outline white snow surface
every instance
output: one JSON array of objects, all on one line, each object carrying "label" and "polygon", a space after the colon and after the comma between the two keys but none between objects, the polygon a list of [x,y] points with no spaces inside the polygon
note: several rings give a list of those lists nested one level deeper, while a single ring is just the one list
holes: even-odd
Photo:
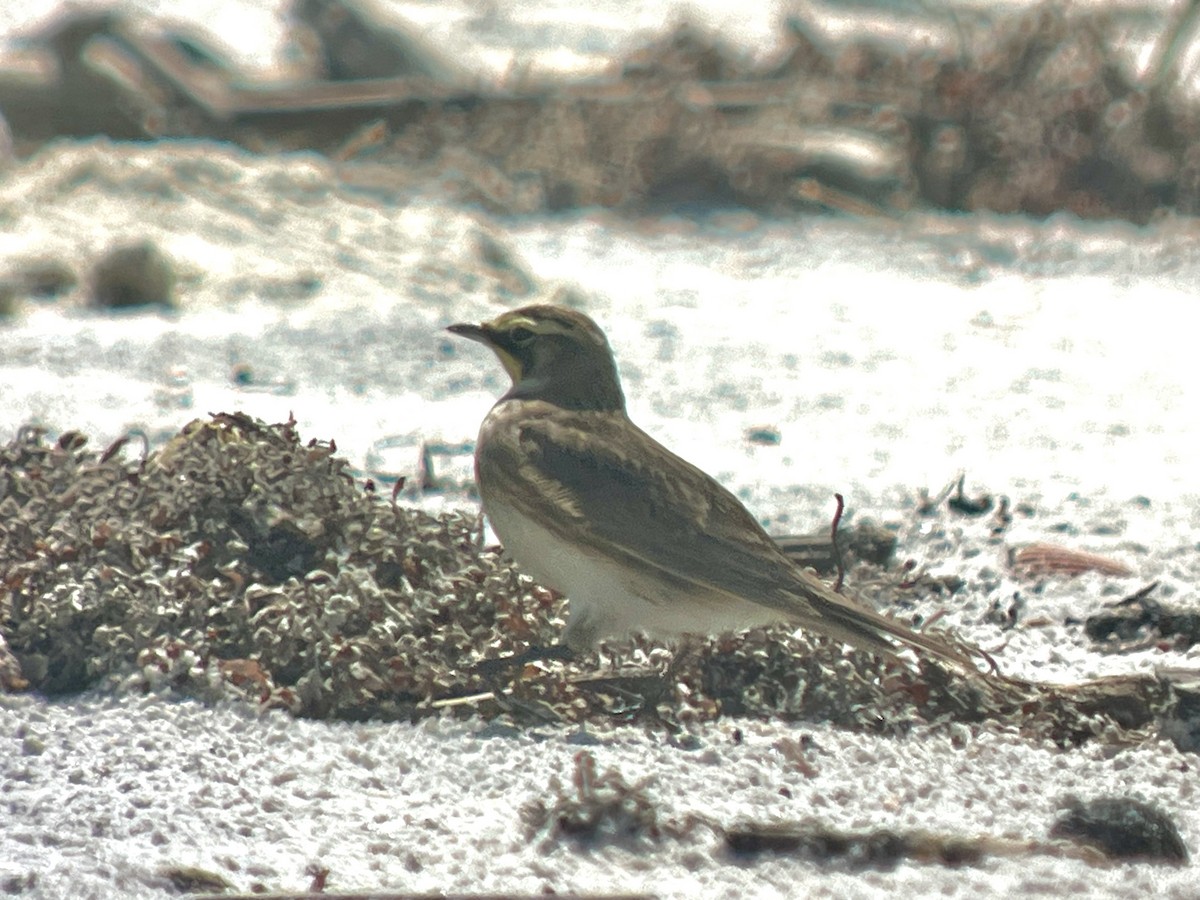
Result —
[{"label": "white snow surface", "polygon": [[[945,622],[998,652],[1006,672],[1053,679],[1195,664],[1196,651],[1101,655],[1066,621],[1155,578],[1172,602],[1195,603],[1197,520],[1193,459],[1200,421],[1193,355],[1196,224],[1176,219],[1153,227],[919,214],[892,223],[813,218],[771,223],[746,213],[631,221],[604,212],[501,222],[427,198],[344,190],[329,165],[310,155],[268,159],[208,143],[132,147],[100,143],[52,147],[7,176],[0,195],[10,226],[0,237],[2,259],[49,256],[81,265],[121,236],[157,240],[182,271],[178,312],[102,313],[71,302],[31,304],[0,326],[0,428],[10,435],[25,421],[90,432],[97,445],[137,426],[158,442],[198,413],[239,409],[277,421],[294,411],[302,434],[329,438],[365,469],[373,447],[393,448],[397,474],[413,471],[420,441],[466,442],[506,379],[488,353],[443,334],[444,324],[490,316],[511,303],[490,296],[473,247],[481,231],[510,244],[547,291],[564,279],[611,335],[636,420],[724,481],[776,532],[821,527],[835,489],[847,494],[852,512],[904,523],[916,488],[936,490],[964,469],[972,486],[1034,505],[1013,523],[1010,541],[1053,540],[1117,556],[1137,568],[1137,582],[1084,578],[1026,593],[1027,611],[1056,623],[1003,635],[981,621],[989,603],[1023,589],[993,555],[939,560],[922,525],[905,525],[900,553],[968,579]],[[71,700],[2,698],[0,877],[38,897],[164,897],[163,866],[194,865],[221,873],[240,888],[303,889],[309,865],[327,866],[338,889],[650,892],[661,897],[988,895],[1188,896],[1192,870],[1140,865],[1100,867],[1044,856],[954,869],[914,863],[866,874],[782,858],[731,862],[709,826],[655,844],[585,848],[526,833],[518,810],[570,778],[577,746],[562,729],[492,737],[479,721],[352,725],[299,721],[242,707],[98,692]],[[700,750],[678,750],[660,733],[627,727],[597,735],[596,761],[646,785],[665,821],[702,813],[717,823],[805,818],[848,827],[897,826],[1043,840],[1064,795],[1128,794],[1158,803],[1176,818],[1194,851],[1200,831],[1193,792],[1195,759],[1168,744],[1059,751],[981,727],[955,747],[944,732],[888,740],[819,726],[727,721],[699,729]],[[785,751],[805,734],[816,739],[807,776]],[[230,376],[239,362],[276,390],[244,390]],[[763,424],[780,429],[779,446],[749,444],[744,430]],[[281,288],[316,276],[315,294],[296,296]],[[471,503],[465,494],[427,498],[428,505]]]},{"label": "white snow surface", "polygon": [[[192,865],[220,873],[243,889],[304,890],[310,866],[329,868],[328,890],[562,893],[644,892],[659,897],[1108,896],[1193,896],[1191,869],[1135,864],[1093,867],[1048,856],[990,859],[981,865],[957,868],[905,863],[890,871],[859,872],[768,855],[749,863],[730,858],[711,826],[698,822],[683,837],[583,845],[528,833],[519,814],[523,804],[548,796],[555,777],[569,785],[577,743],[554,727],[495,737],[481,723],[431,719],[418,725],[322,723],[256,713],[242,705],[208,707],[161,697],[86,698],[54,703],[11,695],[0,702],[0,762],[5,820],[0,836],[0,880],[36,872],[37,888],[20,896],[86,898],[171,896],[162,868]],[[1185,817],[1185,840],[1196,840],[1194,762],[1159,744],[1114,753],[1099,747],[1063,752],[985,730],[956,748],[946,734],[897,740],[841,732],[827,727],[728,722],[699,729],[700,749],[679,750],[655,734],[627,727],[591,734],[599,772],[615,766],[629,782],[644,780],[662,821],[791,821],[810,817],[835,827],[923,829],[1045,840],[1059,793],[1133,792]],[[800,766],[794,756],[802,735],[814,741]]]},{"label": "white snow surface", "polygon": [[[344,187],[336,168],[313,154],[266,158],[205,141],[127,147],[99,141],[56,145],[0,176],[0,265],[45,256],[83,269],[114,241],[149,237],[170,254],[180,272],[179,311],[108,314],[73,301],[28,303],[0,326],[0,439],[29,422],[88,433],[97,447],[136,427],[158,444],[197,414],[239,410],[277,422],[294,413],[302,436],[336,439],[340,452],[372,475],[413,474],[422,442],[467,443],[507,379],[487,352],[443,333],[446,324],[490,317],[517,302],[498,296],[481,273],[475,242],[482,233],[510,246],[545,290],[570,284],[612,340],[635,421],[731,487],[773,532],[816,530],[829,520],[835,490],[846,495],[851,513],[903,524],[900,556],[965,578],[943,622],[997,652],[1005,672],[1055,680],[1171,666],[1197,668],[1198,650],[1099,655],[1071,620],[1157,579],[1160,599],[1195,608],[1200,525],[1194,449],[1200,445],[1200,395],[1195,358],[1200,225],[1173,218],[1151,225],[916,213],[892,222],[819,217],[774,222],[743,212],[634,220],[603,212],[503,220],[425,194]],[[98,691],[73,699],[0,696],[0,886],[43,898],[170,897],[163,867],[192,865],[222,874],[240,889],[302,890],[309,866],[328,867],[330,890],[634,892],[667,897],[1195,896],[1194,866],[1094,865],[1042,855],[955,868],[915,863],[867,873],[781,857],[735,862],[703,822],[679,838],[582,846],[527,832],[519,809],[571,780],[574,755],[584,748],[647,790],[664,822],[813,819],[845,828],[893,827],[1045,840],[1061,797],[1123,794],[1154,802],[1175,818],[1193,855],[1200,846],[1194,757],[1165,742],[1061,751],[986,727],[881,738],[816,725],[725,721],[697,729],[698,750],[682,750],[657,731],[621,726],[583,738],[552,726],[515,734],[474,721],[431,720],[415,725],[306,722],[238,705]],[[1035,511],[1017,516],[1004,542],[1052,541],[1113,556],[1135,568],[1135,579],[1080,578],[1032,590],[1005,570],[1001,551],[939,558],[937,537],[908,513],[916,490],[936,492],[963,470],[970,490],[1003,494]],[[540,43],[601,56],[666,15],[653,5],[608,5],[571,20],[565,3],[486,11],[412,3],[395,6],[435,31],[491,35],[465,51],[502,69],[504,38],[541,22]],[[1021,591],[1028,616],[1054,623],[1003,634],[982,620],[989,605]],[[243,28],[225,30],[244,63],[272,67],[278,53]],[[214,3],[226,15],[278,16],[277,4]],[[46,4],[5,4],[9,24],[37,21]],[[471,504],[461,492],[414,498],[429,507]],[[778,446],[749,443],[748,428],[777,428]],[[738,40],[774,29],[750,16]],[[183,14],[180,7],[146,1],[129,8]],[[249,366],[251,387],[234,382],[234,367]],[[963,524],[981,547],[987,524]]]}]

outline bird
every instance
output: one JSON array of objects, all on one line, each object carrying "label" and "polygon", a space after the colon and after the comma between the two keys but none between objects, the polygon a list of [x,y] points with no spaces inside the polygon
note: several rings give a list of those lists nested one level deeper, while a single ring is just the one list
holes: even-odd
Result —
[{"label": "bird", "polygon": [[663,446],[630,419],[614,355],[604,332],[590,317],[570,307],[541,303],[516,308],[480,324],[450,324],[449,333],[483,344],[496,355],[513,383],[483,418],[475,448],[475,475],[483,510],[503,547],[524,574],[567,597],[567,624],[561,640],[571,655],[588,651],[606,638],[640,633],[667,641],[740,632],[784,621],[878,655],[899,660],[904,649],[970,666],[966,651],[938,636],[915,631],[836,591],[789,559],[743,504],[714,478]]}]

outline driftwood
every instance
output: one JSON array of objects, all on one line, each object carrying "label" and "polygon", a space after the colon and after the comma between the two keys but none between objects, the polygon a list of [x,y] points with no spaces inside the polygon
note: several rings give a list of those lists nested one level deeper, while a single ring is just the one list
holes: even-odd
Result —
[{"label": "driftwood", "polygon": [[[961,13],[922,20],[942,36],[929,45],[899,38],[911,25],[877,12],[854,39],[832,40],[825,25],[838,12],[814,4],[785,22],[777,58],[751,65],[716,39],[686,25],[619,61],[605,77],[571,81],[514,76],[493,84],[458,70],[399,26],[375,22],[351,0],[295,0],[292,18],[317,46],[309,71],[287,84],[252,84],[198,38],[107,11],[77,13],[55,21],[27,41],[39,63],[0,69],[0,105],[18,152],[28,152],[55,136],[104,134],[119,139],[211,137],[262,150],[313,149],[343,160],[366,155],[412,177],[461,178],[464,196],[509,213],[586,204],[630,208],[667,204],[739,204],[768,211],[813,208],[886,216],[917,205],[1045,214],[1065,208],[1082,216],[1120,216],[1144,222],[1160,209],[1200,210],[1199,109],[1177,86],[1195,4],[1188,4],[1175,21],[1156,24],[1145,12],[1076,13],[1049,6],[992,20]],[[1117,38],[1130,20],[1158,34],[1151,66],[1141,74],[1122,56]]]}]

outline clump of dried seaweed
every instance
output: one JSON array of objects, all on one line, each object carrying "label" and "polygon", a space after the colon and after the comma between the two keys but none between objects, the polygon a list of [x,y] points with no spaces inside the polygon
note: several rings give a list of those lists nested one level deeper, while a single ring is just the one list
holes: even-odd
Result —
[{"label": "clump of dried seaweed", "polygon": [[354,481],[332,443],[302,442],[292,422],[268,425],[239,414],[192,421],[159,452],[130,460],[116,447],[98,455],[73,431],[50,441],[39,429],[24,429],[0,453],[0,686],[71,692],[104,679],[140,688],[165,684],[197,694],[231,687],[256,700],[303,716],[409,718],[449,708],[519,722],[650,721],[677,730],[725,715],[822,721],[893,735],[927,723],[1004,723],[1065,745],[1130,736],[1185,705],[1166,681],[1147,676],[1068,686],[1045,686],[946,670],[934,661],[909,669],[782,626],[691,644],[671,653],[638,639],[607,646],[617,663],[596,675],[595,660],[521,667],[504,680],[482,662],[554,643],[563,626],[564,601],[528,581],[494,551],[481,548],[476,516],[456,513],[433,516],[386,501]]},{"label": "clump of dried seaweed", "polygon": [[564,837],[590,843],[610,841],[642,842],[655,840],[661,835],[656,806],[647,793],[645,783],[629,784],[616,768],[598,774],[594,756],[585,750],[575,755],[571,787],[565,788],[558,776],[553,776],[550,784],[551,798],[549,802],[537,798],[522,807],[521,814],[531,835],[544,834],[549,840]]},{"label": "clump of dried seaweed", "polygon": [[0,452],[0,618],[10,648],[32,685],[48,692],[73,690],[136,665],[142,680],[199,688],[218,675],[267,702],[312,716],[406,715],[430,697],[465,686],[464,663],[483,656],[500,634],[506,643],[544,636],[528,632],[547,600],[493,554],[478,552],[474,517],[460,515],[433,517],[376,500],[355,484],[330,443],[301,442],[290,422],[270,427],[239,414],[192,422],[160,452],[138,461],[86,452],[82,436],[71,432],[48,444],[40,432],[27,429]]}]

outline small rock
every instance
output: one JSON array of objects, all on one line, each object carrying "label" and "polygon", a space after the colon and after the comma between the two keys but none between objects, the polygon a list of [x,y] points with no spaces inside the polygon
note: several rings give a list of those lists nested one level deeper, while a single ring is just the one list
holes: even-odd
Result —
[{"label": "small rock", "polygon": [[1064,838],[1095,847],[1111,858],[1185,863],[1190,857],[1175,823],[1168,815],[1150,804],[1124,797],[1104,797],[1085,802],[1069,796],[1062,802],[1066,812],[1055,823],[1051,830],[1052,837]]},{"label": "small rock", "polygon": [[153,242],[146,240],[116,246],[107,251],[95,265],[90,278],[92,303],[102,307],[119,308],[153,304],[174,306],[174,289],[176,278],[173,263]]},{"label": "small rock", "polygon": [[30,735],[23,737],[21,751],[23,756],[40,756],[45,752],[46,746],[44,741],[36,736]]},{"label": "small rock", "polygon": [[778,446],[782,441],[782,435],[779,429],[773,426],[756,426],[748,429],[745,433],[745,438],[749,443],[767,446]]},{"label": "small rock", "polygon": [[75,287],[78,280],[75,272],[65,263],[59,260],[46,258],[29,259],[21,264],[13,274],[13,282],[23,294],[40,299],[48,299],[63,295]]}]

